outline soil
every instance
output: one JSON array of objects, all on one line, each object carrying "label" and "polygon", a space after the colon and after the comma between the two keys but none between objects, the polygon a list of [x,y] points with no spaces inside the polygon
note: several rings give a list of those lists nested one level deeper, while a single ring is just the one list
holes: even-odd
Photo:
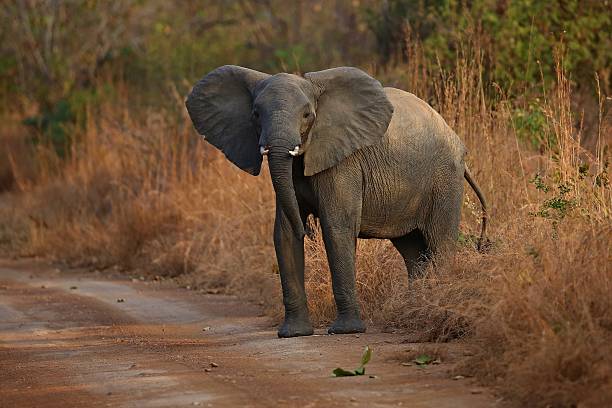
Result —
[{"label": "soil", "polygon": [[[325,335],[321,328],[314,336],[288,339],[277,339],[275,324],[255,306],[230,296],[205,294],[177,287],[171,284],[83,271],[63,270],[31,261],[1,261],[0,266],[0,407],[115,407],[243,406],[248,407],[271,406],[332,407],[336,406],[485,407],[496,406],[496,401],[489,391],[480,387],[470,378],[453,379],[456,375],[453,369],[466,352],[465,345],[460,343],[436,346],[443,357],[440,363],[420,367],[412,361],[424,344],[405,343],[405,336],[381,332],[373,328],[361,335]],[[374,350],[364,376],[335,378],[330,375],[335,367],[356,368],[366,344]]]}]

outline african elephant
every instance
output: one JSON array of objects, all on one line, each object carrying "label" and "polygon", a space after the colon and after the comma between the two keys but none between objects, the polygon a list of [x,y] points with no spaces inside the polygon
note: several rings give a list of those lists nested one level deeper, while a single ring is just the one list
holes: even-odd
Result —
[{"label": "african elephant", "polygon": [[483,212],[481,241],[485,232],[486,203],[464,163],[466,147],[436,111],[413,94],[394,88],[383,88],[378,81],[357,68],[343,67],[308,73],[303,76],[284,73],[270,75],[238,66],[222,66],[212,71],[195,84],[186,101],[187,110],[196,129],[210,143],[222,151],[233,164],[253,175],[259,175],[263,156],[267,156],[276,199],[274,242],[282,286],[285,318],[278,331],[279,338],[314,334],[308,312],[304,282],[304,238],[307,218],[310,214],[319,219],[331,272],[337,316],[328,333],[356,333],[366,331],[360,316],[355,285],[355,255],[357,238],[388,238],[404,258],[410,279],[418,273],[417,262],[452,248],[457,239],[465,177],[480,199]]}]

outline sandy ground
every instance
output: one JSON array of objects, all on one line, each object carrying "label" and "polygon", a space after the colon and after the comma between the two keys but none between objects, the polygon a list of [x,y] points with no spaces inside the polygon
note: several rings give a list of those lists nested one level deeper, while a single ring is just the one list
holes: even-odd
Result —
[{"label": "sandy ground", "polygon": [[[327,336],[320,329],[315,336],[279,340],[271,321],[254,306],[228,296],[203,294],[158,283],[133,280],[119,276],[111,278],[81,271],[64,271],[31,262],[1,261],[0,266],[0,407],[87,407],[110,406],[132,407],[231,406],[270,406],[331,407],[335,406],[488,407],[496,405],[494,397],[468,378],[453,380],[452,366],[466,351],[460,344],[445,345],[445,356],[441,364],[422,367],[407,364],[420,345],[404,343],[401,335],[376,332],[373,328],[368,334]],[[365,345],[370,345],[375,353],[363,377],[332,378],[331,373],[335,367],[356,368]]]}]

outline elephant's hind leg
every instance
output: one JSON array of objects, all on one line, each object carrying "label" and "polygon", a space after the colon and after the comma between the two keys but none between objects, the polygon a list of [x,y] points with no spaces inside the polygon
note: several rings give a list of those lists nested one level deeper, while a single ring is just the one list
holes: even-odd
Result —
[{"label": "elephant's hind leg", "polygon": [[411,280],[420,277],[423,267],[423,263],[427,261],[428,257],[428,251],[426,242],[423,235],[419,229],[414,229],[412,232],[400,237],[391,239],[391,241],[395,247],[404,259],[408,275]]},{"label": "elephant's hind leg", "polygon": [[[435,258],[442,254],[447,254],[453,251],[457,241],[463,200],[463,182],[462,175],[460,172],[455,180],[448,180],[443,183],[446,187],[440,191],[437,190],[429,218],[426,222],[424,229],[424,234],[431,256]],[[464,169],[461,164],[458,168]]]}]

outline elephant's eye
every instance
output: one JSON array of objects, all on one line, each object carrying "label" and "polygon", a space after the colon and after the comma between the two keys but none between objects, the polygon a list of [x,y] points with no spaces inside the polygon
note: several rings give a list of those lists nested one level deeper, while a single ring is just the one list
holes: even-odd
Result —
[{"label": "elephant's eye", "polygon": [[310,112],[306,112],[303,114],[303,118],[306,119],[310,117]]}]

